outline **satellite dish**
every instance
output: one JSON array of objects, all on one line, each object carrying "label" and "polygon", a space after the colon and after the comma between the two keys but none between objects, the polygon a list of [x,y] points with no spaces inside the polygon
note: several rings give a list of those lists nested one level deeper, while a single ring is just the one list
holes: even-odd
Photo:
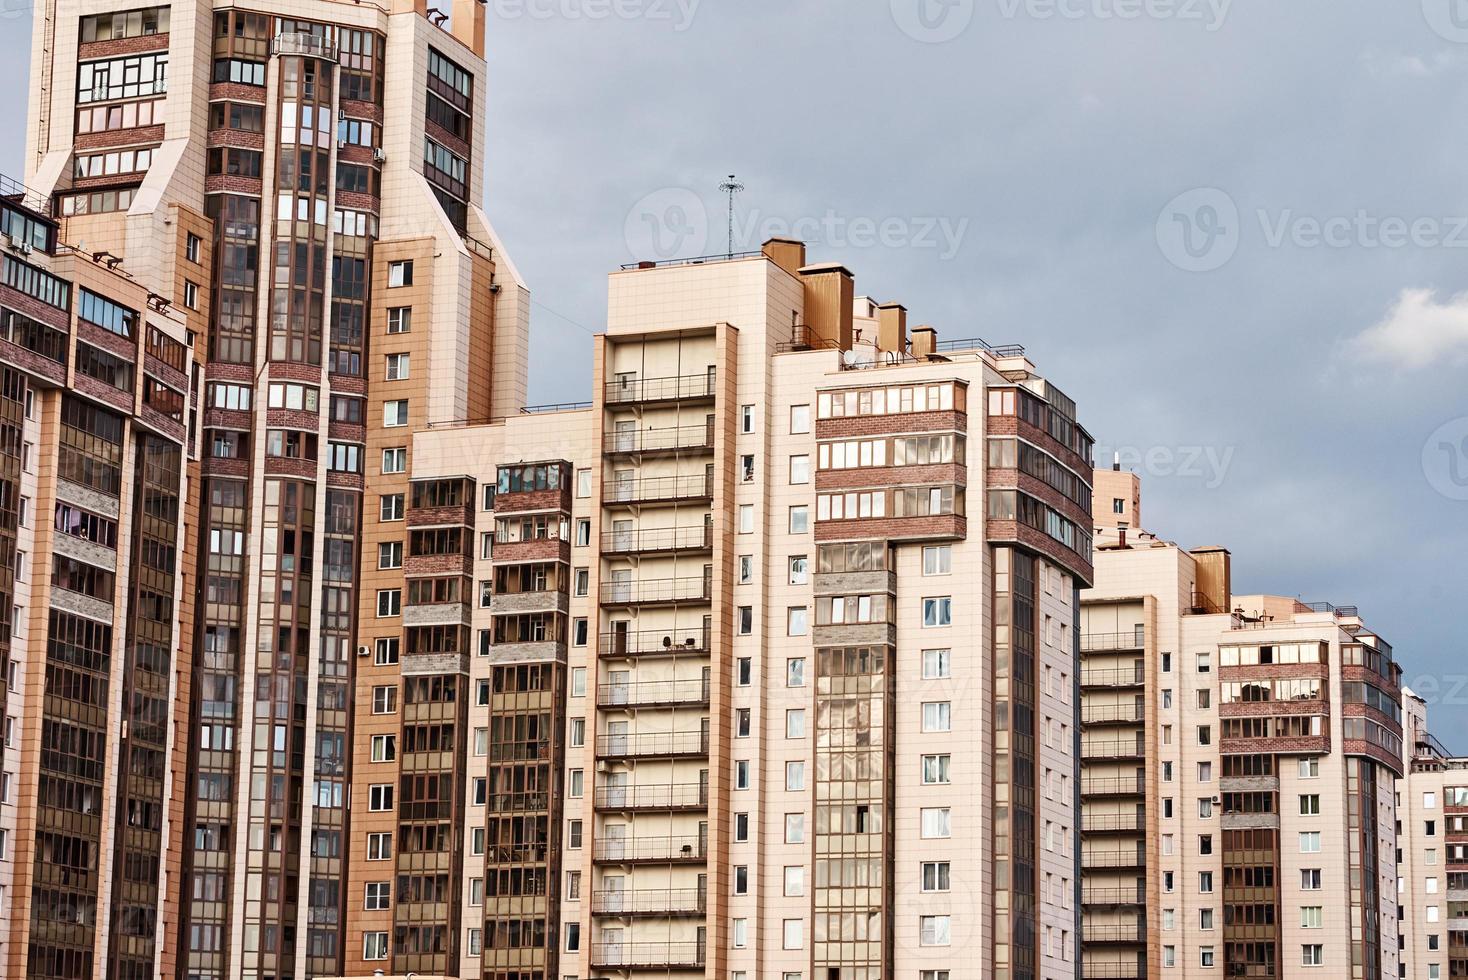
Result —
[{"label": "satellite dish", "polygon": [[859,356],[854,349],[848,349],[842,352],[842,360],[845,365],[850,366],[856,364]]}]

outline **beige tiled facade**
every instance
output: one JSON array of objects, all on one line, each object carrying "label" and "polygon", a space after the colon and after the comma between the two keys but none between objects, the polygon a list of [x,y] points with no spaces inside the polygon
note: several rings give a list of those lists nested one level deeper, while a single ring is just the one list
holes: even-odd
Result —
[{"label": "beige tiled facade", "polygon": [[1245,976],[1390,978],[1398,973],[1395,847],[1402,736],[1399,671],[1387,642],[1367,629],[1354,608],[1305,605],[1294,599],[1232,592],[1228,553],[1219,547],[1184,550],[1139,528],[1140,487],[1131,473],[1096,472],[1096,585],[1082,594],[1082,793],[1084,800],[1085,976],[1098,978]]}]

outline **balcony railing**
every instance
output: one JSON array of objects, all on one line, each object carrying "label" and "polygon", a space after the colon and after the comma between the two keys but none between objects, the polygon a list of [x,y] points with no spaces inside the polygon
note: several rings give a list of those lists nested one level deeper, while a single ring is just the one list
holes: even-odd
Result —
[{"label": "balcony railing", "polygon": [[1143,705],[1127,704],[1097,704],[1095,705],[1083,705],[1081,713],[1082,723],[1088,725],[1115,723],[1142,723],[1145,719],[1145,709]]},{"label": "balcony railing", "polygon": [[335,61],[338,57],[337,47],[323,37],[306,32],[288,32],[276,35],[272,45],[272,53],[276,55],[296,55],[313,57]]},{"label": "balcony railing", "polygon": [[1100,668],[1083,669],[1081,673],[1081,686],[1086,687],[1135,687],[1144,685],[1144,669],[1140,663],[1132,667]]},{"label": "balcony railing", "polygon": [[635,890],[613,889],[599,889],[592,892],[591,901],[593,914],[606,915],[702,915],[706,910],[706,888],[688,888],[642,889]]},{"label": "balcony railing", "polygon": [[607,405],[666,401],[711,399],[716,394],[716,380],[713,371],[705,373],[644,379],[627,378],[610,380],[605,387],[605,401]]},{"label": "balcony railing", "polygon": [[1138,650],[1145,647],[1145,630],[1138,628],[1132,631],[1107,633],[1086,633],[1081,636],[1081,652],[1088,652]]},{"label": "balcony railing", "polygon": [[597,755],[604,758],[665,758],[679,756],[708,756],[710,740],[708,732],[675,732],[671,733],[645,733],[601,735],[597,737]]},{"label": "balcony railing", "polygon": [[689,577],[631,582],[604,582],[600,588],[600,602],[605,605],[668,604],[683,602],[706,602],[711,599],[712,585],[709,577]]},{"label": "balcony railing", "polygon": [[1112,923],[1096,925],[1086,925],[1083,930],[1083,942],[1088,943],[1100,942],[1119,943],[1136,943],[1145,941],[1146,935],[1145,929],[1139,921],[1134,923]]},{"label": "balcony railing", "polygon": [[1082,972],[1083,980],[1146,980],[1147,975],[1145,966],[1138,962],[1093,962],[1089,957],[1083,961]]},{"label": "balcony railing", "polygon": [[707,859],[707,840],[702,836],[670,836],[666,837],[636,837],[628,839],[600,838],[595,841],[592,860],[616,863],[702,861]]},{"label": "balcony railing", "polygon": [[1082,820],[1082,832],[1140,832],[1144,827],[1144,817],[1137,813],[1085,813]]},{"label": "balcony railing", "polygon": [[1082,778],[1081,791],[1082,796],[1122,796],[1145,795],[1146,791],[1145,780],[1141,775],[1136,776],[1096,777]]},{"label": "balcony railing", "polygon": [[633,554],[684,551],[696,552],[712,550],[714,529],[708,525],[699,526],[606,531],[601,536],[601,549],[604,555]]},{"label": "balcony railing", "polygon": [[1082,758],[1090,760],[1107,759],[1123,759],[1144,758],[1146,749],[1140,739],[1131,738],[1129,739],[1099,740],[1086,740],[1082,742],[1081,750]]},{"label": "balcony railing", "polygon": [[[1082,868],[1133,868],[1146,866],[1146,857],[1138,849],[1117,849],[1115,850],[1088,850],[1082,854]],[[1089,933],[1086,938],[1090,938]]]},{"label": "balcony railing", "polygon": [[637,479],[613,479],[603,485],[603,503],[649,503],[711,498],[713,494],[713,480],[711,475],[699,475],[656,477]]},{"label": "balcony railing", "polygon": [[597,684],[597,703],[599,707],[627,707],[692,705],[707,704],[710,696],[710,680],[706,678],[692,678],[621,683],[616,682]]},{"label": "balcony railing", "polygon": [[706,957],[706,943],[690,941],[686,942],[629,942],[625,943],[609,942],[600,942],[592,944],[591,959],[593,967],[616,969],[703,969]]},{"label": "balcony railing", "polygon": [[596,807],[615,810],[662,810],[707,808],[708,799],[708,786],[701,783],[679,783],[658,785],[628,785],[624,786],[600,784],[596,788],[594,802]]},{"label": "balcony railing", "polygon": [[607,632],[600,634],[599,651],[602,656],[676,655],[680,654],[699,655],[708,653],[710,648],[710,635],[707,626],[694,626],[651,630],[616,632]]},{"label": "balcony railing", "polygon": [[685,450],[713,450],[714,430],[711,424],[605,432],[605,447],[607,452],[617,454],[631,454]]},{"label": "balcony railing", "polygon": [[1131,887],[1096,887],[1084,888],[1082,894],[1082,904],[1091,906],[1124,905],[1144,905],[1146,901],[1145,888],[1133,886]]}]

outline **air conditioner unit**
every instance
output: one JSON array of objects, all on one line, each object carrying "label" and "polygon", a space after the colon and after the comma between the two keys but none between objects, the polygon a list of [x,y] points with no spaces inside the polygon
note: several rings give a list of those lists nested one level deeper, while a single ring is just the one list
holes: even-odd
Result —
[{"label": "air conditioner unit", "polygon": [[358,657],[366,657],[370,655],[372,649],[367,645],[359,645],[357,652]]},{"label": "air conditioner unit", "polygon": [[338,139],[336,144],[338,150],[344,149],[347,145],[347,141],[344,139]]},{"label": "air conditioner unit", "polygon": [[608,772],[610,769],[609,763],[603,759],[597,759],[595,768],[597,772]]},{"label": "air conditioner unit", "polygon": [[7,241],[10,248],[16,251],[29,251],[29,244],[22,239],[14,235],[7,235]]},{"label": "air conditioner unit", "polygon": [[33,246],[28,242],[23,242],[19,245],[19,249],[22,254],[29,255],[33,253]]},{"label": "air conditioner unit", "polygon": [[386,157],[385,150],[380,147],[375,147],[373,150],[373,161],[380,163],[385,162]]}]

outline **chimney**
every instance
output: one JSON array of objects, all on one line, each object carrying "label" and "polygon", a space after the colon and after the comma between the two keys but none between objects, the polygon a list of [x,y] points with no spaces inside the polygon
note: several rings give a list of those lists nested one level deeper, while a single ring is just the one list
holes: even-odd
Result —
[{"label": "chimney", "polygon": [[486,5],[478,0],[452,0],[450,12],[450,27],[452,35],[479,57],[484,58],[485,24],[485,15]]},{"label": "chimney", "polygon": [[928,325],[922,325],[913,328],[911,332],[911,354],[918,359],[925,359],[936,353],[936,329]]},{"label": "chimney", "polygon": [[806,247],[804,243],[794,239],[771,238],[762,245],[763,254],[781,268],[793,276],[798,276],[801,269],[806,263]]},{"label": "chimney", "polygon": [[907,331],[907,311],[901,304],[891,303],[878,306],[878,331],[877,346],[879,350],[885,352],[902,353],[906,351]]},{"label": "chimney", "polygon": [[843,351],[851,349],[854,294],[854,278],[845,267],[835,263],[803,267],[799,272],[803,280],[806,319],[813,339],[830,342]]}]

